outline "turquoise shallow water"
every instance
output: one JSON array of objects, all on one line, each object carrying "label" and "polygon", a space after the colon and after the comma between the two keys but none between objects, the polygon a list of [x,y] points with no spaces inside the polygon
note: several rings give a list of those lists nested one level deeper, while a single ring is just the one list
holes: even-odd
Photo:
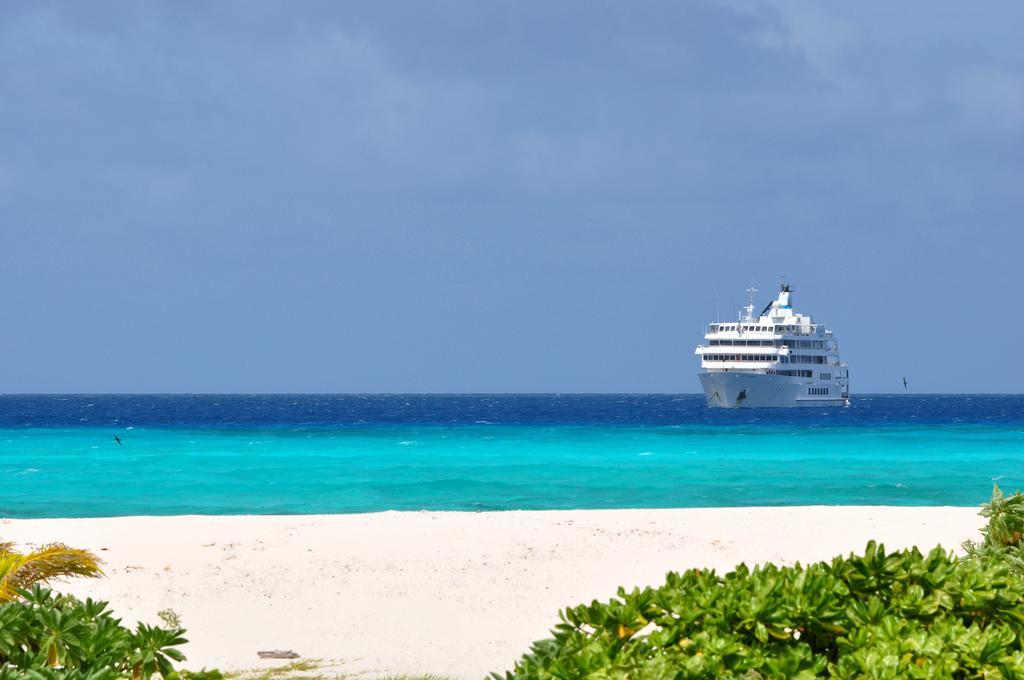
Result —
[{"label": "turquoise shallow water", "polygon": [[[573,403],[570,422],[557,422],[557,407],[541,413],[521,404],[513,409],[520,421],[493,409],[484,414],[506,422],[480,419],[481,411],[431,402],[429,418],[420,411],[370,420],[359,414],[324,419],[308,412],[285,423],[281,415],[207,418],[181,415],[167,423],[166,409],[120,410],[96,401],[76,401],[66,417],[60,411],[6,410],[0,435],[0,515],[15,517],[87,516],[198,513],[216,514],[362,512],[389,509],[475,510],[825,504],[975,505],[987,499],[994,479],[1007,489],[1024,488],[1024,424],[1017,422],[1019,397],[994,415],[969,410],[968,416],[919,411],[900,418],[862,412],[772,415],[760,413],[714,415],[692,397],[665,398],[655,416],[630,402],[632,423],[603,398],[593,397],[591,422],[582,422],[587,404]],[[229,409],[252,409],[252,403],[236,402]],[[74,426],[60,421],[88,417]]]}]

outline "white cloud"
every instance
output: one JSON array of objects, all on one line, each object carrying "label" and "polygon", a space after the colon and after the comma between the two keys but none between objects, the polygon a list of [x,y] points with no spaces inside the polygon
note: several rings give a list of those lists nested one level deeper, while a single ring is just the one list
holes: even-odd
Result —
[{"label": "white cloud", "polygon": [[823,77],[837,84],[843,84],[842,59],[849,51],[861,42],[861,35],[854,26],[826,12],[820,3],[806,0],[768,0],[767,5],[778,14],[785,30],[767,29],[758,35],[758,43],[768,48],[793,50],[801,54],[810,65]]},{"label": "white cloud", "polygon": [[959,75],[952,81],[949,91],[950,96],[971,123],[987,131],[1015,135],[1024,133],[1024,75],[1003,70],[987,69],[977,69]]}]

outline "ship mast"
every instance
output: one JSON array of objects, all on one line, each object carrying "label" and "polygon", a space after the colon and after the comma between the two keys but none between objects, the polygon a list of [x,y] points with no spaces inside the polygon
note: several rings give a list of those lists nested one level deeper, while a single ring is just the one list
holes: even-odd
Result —
[{"label": "ship mast", "polygon": [[754,308],[754,294],[760,291],[752,286],[745,291],[749,294],[748,305],[744,308],[746,312],[742,319],[743,321],[750,322],[754,320],[753,314]]}]

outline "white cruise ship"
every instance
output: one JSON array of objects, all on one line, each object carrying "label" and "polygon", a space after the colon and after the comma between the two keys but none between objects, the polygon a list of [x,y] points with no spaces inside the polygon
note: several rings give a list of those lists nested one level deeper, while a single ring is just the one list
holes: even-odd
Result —
[{"label": "white cruise ship", "polygon": [[700,379],[708,406],[729,408],[744,407],[844,406],[849,404],[849,377],[847,364],[839,360],[837,339],[826,326],[814,323],[810,316],[794,312],[791,303],[791,287],[783,283],[777,299],[766,306],[759,316],[754,317],[754,288],[747,289],[751,299],[736,322],[717,322],[709,325],[705,334],[705,343],[696,348],[695,353],[701,357]]}]

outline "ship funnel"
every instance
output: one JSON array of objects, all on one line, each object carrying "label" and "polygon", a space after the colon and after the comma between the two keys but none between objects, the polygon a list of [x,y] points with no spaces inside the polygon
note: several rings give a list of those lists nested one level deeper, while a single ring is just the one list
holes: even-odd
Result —
[{"label": "ship funnel", "polygon": [[782,284],[778,298],[778,307],[782,309],[791,309],[791,290],[788,284]]}]

